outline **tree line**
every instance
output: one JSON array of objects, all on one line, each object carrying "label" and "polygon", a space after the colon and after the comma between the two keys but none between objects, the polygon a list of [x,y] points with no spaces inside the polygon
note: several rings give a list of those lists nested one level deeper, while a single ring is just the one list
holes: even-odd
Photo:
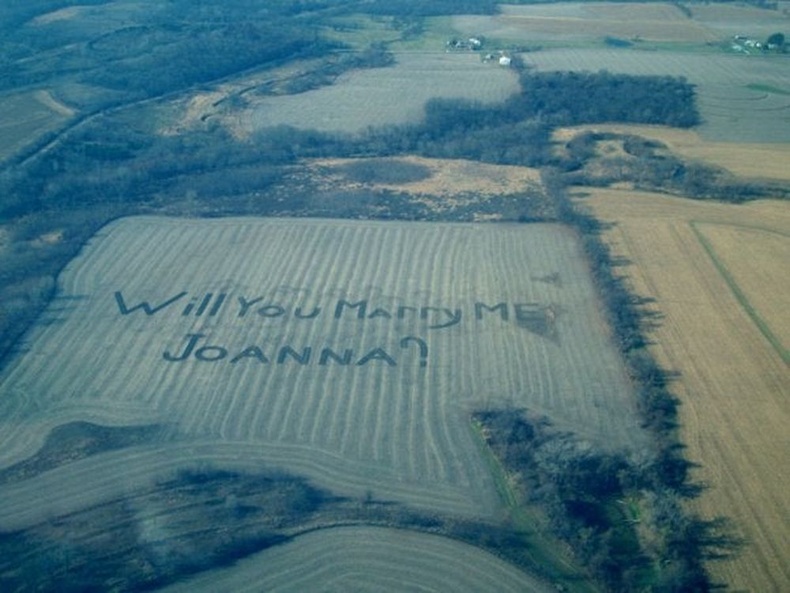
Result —
[{"label": "tree line", "polygon": [[[704,592],[715,589],[703,563],[712,557],[731,554],[739,543],[725,532],[722,520],[705,520],[688,514],[683,508],[682,498],[674,488],[667,488],[664,470],[656,459],[634,459],[617,452],[602,451],[570,434],[556,430],[547,419],[520,409],[486,409],[475,413],[472,419],[483,427],[487,444],[502,462],[520,505],[538,506],[545,511],[552,534],[570,545],[575,558],[607,591]],[[517,539],[510,542],[512,546],[522,545]],[[506,552],[509,543],[500,542]]]}]

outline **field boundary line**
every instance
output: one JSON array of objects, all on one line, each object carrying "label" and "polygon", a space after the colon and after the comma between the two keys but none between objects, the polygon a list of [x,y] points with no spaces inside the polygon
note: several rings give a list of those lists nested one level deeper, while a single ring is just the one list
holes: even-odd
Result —
[{"label": "field boundary line", "polygon": [[481,423],[471,418],[470,423],[474,439],[480,452],[484,458],[495,483],[495,488],[499,496],[501,501],[509,511],[518,510],[518,499],[514,490],[509,481],[508,473],[500,461],[491,450],[487,443],[483,433],[483,427]]},{"label": "field boundary line", "polygon": [[[771,330],[767,323],[763,320],[749,301],[746,295],[738,285],[735,279],[726,266],[717,256],[715,250],[710,242],[698,227],[700,223],[705,224],[705,222],[691,220],[689,225],[697,239],[705,250],[719,273],[725,281],[742,307],[763,335],[786,364],[790,366],[790,353],[775,334]],[[740,226],[738,225],[723,225],[727,226]],[[784,233],[779,233],[785,237]]]}]

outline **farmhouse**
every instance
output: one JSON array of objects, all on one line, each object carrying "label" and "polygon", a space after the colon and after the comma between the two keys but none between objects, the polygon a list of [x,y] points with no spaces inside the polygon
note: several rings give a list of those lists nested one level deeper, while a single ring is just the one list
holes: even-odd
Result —
[{"label": "farmhouse", "polygon": [[450,49],[459,50],[468,50],[475,51],[481,49],[483,45],[483,40],[478,37],[470,37],[467,39],[451,39],[446,42],[446,47]]}]

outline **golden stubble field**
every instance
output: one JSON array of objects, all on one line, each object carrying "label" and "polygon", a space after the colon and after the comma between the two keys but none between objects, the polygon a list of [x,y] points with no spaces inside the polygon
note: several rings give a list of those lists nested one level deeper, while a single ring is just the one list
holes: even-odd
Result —
[{"label": "golden stubble field", "polygon": [[736,558],[711,565],[715,578],[729,584],[733,590],[780,591],[790,582],[788,533],[790,529],[790,467],[788,463],[790,410],[790,371],[788,355],[790,319],[790,276],[786,273],[790,254],[790,213],[785,202],[761,201],[739,206],[698,202],[661,195],[621,190],[584,188],[591,196],[582,201],[601,219],[616,225],[605,234],[615,253],[632,261],[624,271],[637,294],[657,299],[653,306],[663,317],[652,335],[654,352],[662,365],[681,374],[672,387],[680,399],[681,437],[691,461],[701,464],[694,477],[708,488],[694,504],[705,517],[727,516],[747,543]]}]

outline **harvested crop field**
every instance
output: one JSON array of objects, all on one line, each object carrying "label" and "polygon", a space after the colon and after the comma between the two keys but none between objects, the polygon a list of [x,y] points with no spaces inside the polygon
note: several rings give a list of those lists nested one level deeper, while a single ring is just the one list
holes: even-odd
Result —
[{"label": "harvested crop field", "polygon": [[525,62],[540,71],[585,71],[596,72],[602,70],[624,74],[684,77],[696,87],[698,106],[703,122],[698,128],[699,134],[706,140],[723,142],[790,143],[790,97],[787,85],[787,60],[733,55],[709,55],[674,52],[645,52],[617,49],[558,49],[524,54]]},{"label": "harvested crop field", "polygon": [[736,590],[781,591],[790,580],[786,559],[790,556],[786,534],[790,531],[788,440],[790,377],[787,354],[788,291],[786,267],[790,245],[790,214],[784,202],[762,201],[739,206],[704,203],[639,192],[590,189],[590,198],[585,201],[602,220],[617,223],[605,236],[617,253],[632,262],[624,271],[638,294],[656,299],[654,306],[662,315],[662,321],[651,335],[655,354],[666,368],[680,373],[680,379],[671,386],[680,399],[681,432],[689,460],[702,464],[694,476],[708,488],[695,503],[705,517],[724,516],[731,518],[746,545],[735,558],[711,565],[715,577]]},{"label": "harvested crop field", "polygon": [[637,38],[646,41],[658,41],[689,42],[710,41],[716,38],[715,34],[706,27],[690,19],[676,6],[660,3],[630,3],[625,5],[612,3],[559,3],[521,6],[503,6],[501,14],[494,16],[459,16],[453,18],[453,26],[461,32],[522,43],[538,41],[547,42],[601,39],[608,36],[631,40]]},{"label": "harvested crop field", "polygon": [[390,67],[353,71],[340,76],[333,85],[299,94],[251,99],[252,104],[242,117],[240,125],[243,130],[250,131],[280,125],[331,132],[361,132],[369,127],[415,123],[423,119],[425,102],[434,98],[462,98],[488,103],[499,103],[518,91],[518,82],[514,71],[489,63],[483,63],[477,54],[469,53],[400,53],[396,55],[397,63]]},{"label": "harvested crop field", "polygon": [[777,5],[777,9],[762,8],[744,3],[715,3],[687,5],[694,21],[713,31],[715,31],[728,38],[738,35],[747,35],[760,40],[766,38],[777,31],[786,30],[787,15],[785,6]]},{"label": "harvested crop field", "polygon": [[531,578],[499,559],[477,548],[443,537],[376,527],[339,527],[314,532],[301,536],[286,544],[242,561],[232,568],[213,572],[163,590],[167,593],[229,591],[239,592],[252,591],[282,592],[327,591],[383,592],[389,591],[464,592],[495,591],[504,593],[529,591],[537,593],[555,591],[554,587]]},{"label": "harvested crop field", "polygon": [[337,493],[405,502],[418,507],[465,515],[491,514],[500,506],[492,479],[471,432],[469,412],[482,406],[523,405],[607,448],[635,449],[645,445],[627,378],[601,317],[585,263],[573,232],[559,225],[477,225],[268,219],[183,220],[143,217],[115,221],[96,235],[62,275],[60,293],[1,378],[2,466],[30,458],[55,426],[80,420],[102,425],[166,424],[170,429],[165,440],[95,455],[4,487],[0,525],[20,527],[57,509],[63,512],[96,503],[165,472],[203,462],[249,470],[263,465],[302,475]]}]

